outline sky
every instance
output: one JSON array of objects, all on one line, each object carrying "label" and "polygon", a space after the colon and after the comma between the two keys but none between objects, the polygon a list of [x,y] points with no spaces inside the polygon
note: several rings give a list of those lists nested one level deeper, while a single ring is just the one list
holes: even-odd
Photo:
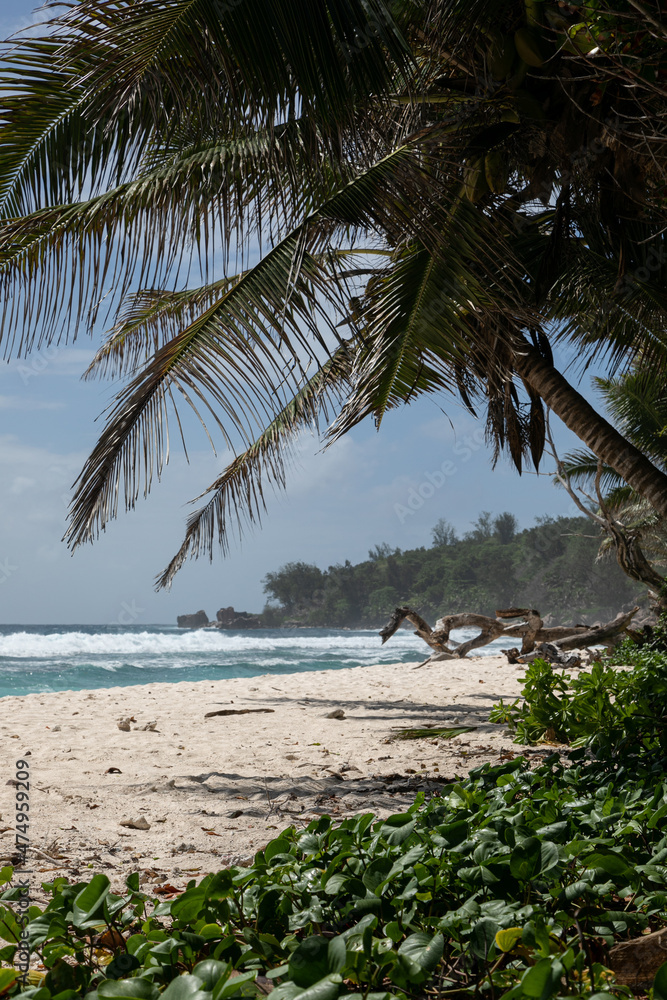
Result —
[{"label": "sky", "polygon": [[[264,603],[262,577],[288,562],[302,560],[324,568],[343,561],[360,562],[377,543],[405,549],[430,544],[433,525],[444,516],[462,535],[482,511],[515,513],[521,527],[531,526],[538,516],[575,513],[572,503],[547,474],[518,476],[505,459],[493,471],[482,424],[448,397],[426,397],[387,416],[378,434],[372,422],[363,424],[325,452],[318,441],[305,435],[300,441],[298,462],[289,475],[287,492],[270,498],[262,528],[246,534],[225,559],[190,561],[177,576],[170,592],[154,592],[154,579],[180,546],[189,500],[202,492],[231,458],[223,450],[214,455],[202,432],[188,440],[189,464],[174,437],[171,462],[147,500],[111,524],[100,539],[71,555],[62,541],[71,486],[102,428],[98,417],[113,397],[113,388],[106,382],[82,382],[80,376],[95,352],[96,341],[84,337],[67,347],[52,347],[0,365],[0,624],[175,624],[177,615],[204,609],[212,619],[219,608],[233,605],[237,610],[260,611]],[[0,3],[0,36],[5,37],[37,20],[27,0]],[[559,449],[562,453],[579,442],[553,419]]]}]

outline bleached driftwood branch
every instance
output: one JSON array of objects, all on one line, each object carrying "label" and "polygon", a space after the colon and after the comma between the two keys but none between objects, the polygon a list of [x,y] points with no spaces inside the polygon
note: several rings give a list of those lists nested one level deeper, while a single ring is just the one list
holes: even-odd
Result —
[{"label": "bleached driftwood branch", "polygon": [[[638,607],[627,613],[618,615],[613,621],[601,626],[590,626],[582,625],[545,627],[540,612],[535,609],[517,608],[497,610],[495,618],[472,613],[455,614],[438,619],[433,630],[418,613],[408,607],[398,607],[393,612],[388,623],[380,632],[383,644],[393,636],[403,622],[407,620],[416,626],[415,634],[421,637],[434,651],[424,663],[465,657],[472,649],[483,646],[496,639],[504,637],[522,640],[521,649],[503,650],[511,662],[516,662],[516,658],[533,652],[544,643],[549,643],[561,651],[600,645],[610,646],[617,643],[622,633],[627,632],[633,617],[638,611]],[[451,630],[465,627],[480,629],[479,634],[466,642],[457,645],[450,637]],[[509,620],[515,620],[510,624],[504,624]]]}]

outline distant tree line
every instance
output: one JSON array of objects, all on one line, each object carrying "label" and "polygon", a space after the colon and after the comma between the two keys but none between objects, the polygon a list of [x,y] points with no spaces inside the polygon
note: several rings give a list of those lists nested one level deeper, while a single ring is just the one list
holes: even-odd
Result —
[{"label": "distant tree line", "polygon": [[507,511],[495,517],[485,510],[461,538],[444,518],[434,526],[432,546],[403,551],[383,543],[370,550],[367,560],[353,566],[349,560],[324,570],[304,562],[291,562],[266,575],[263,582],[268,601],[263,616],[267,625],[296,624],[326,627],[375,627],[383,624],[395,606],[408,604],[432,620],[445,614],[469,611],[487,614],[508,606],[532,606],[564,623],[611,617],[627,604],[644,600],[646,590],[625,576],[613,559],[597,560],[600,538],[585,517],[539,517],[534,527],[520,530],[515,516]]}]

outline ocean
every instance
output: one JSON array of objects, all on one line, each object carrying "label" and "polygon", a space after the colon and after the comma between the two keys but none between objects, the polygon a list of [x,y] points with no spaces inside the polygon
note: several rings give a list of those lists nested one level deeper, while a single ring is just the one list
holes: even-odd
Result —
[{"label": "ocean", "polygon": [[[320,629],[265,629],[249,631],[205,630],[187,631],[166,625],[134,626],[33,626],[2,625],[0,629],[0,697],[30,693],[93,689],[162,682],[211,680],[340,668],[395,662],[412,662],[426,658],[429,648],[410,631],[401,629],[383,647],[376,631]],[[482,656],[497,653],[506,640],[498,640],[474,652]],[[459,643],[471,637],[475,630],[465,629],[451,634]]]}]

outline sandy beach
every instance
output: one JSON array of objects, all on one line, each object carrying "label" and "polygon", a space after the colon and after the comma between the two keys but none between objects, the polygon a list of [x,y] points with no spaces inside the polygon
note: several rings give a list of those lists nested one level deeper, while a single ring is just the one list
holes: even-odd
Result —
[{"label": "sandy beach", "polygon": [[[0,806],[0,862],[16,861],[14,820],[15,762],[21,758],[30,762],[30,858],[34,870],[35,900],[39,899],[39,883],[62,874],[79,881],[94,871],[105,871],[117,886],[130,871],[139,871],[146,891],[182,889],[189,879],[248,859],[287,825],[302,827],[324,812],[338,819],[371,810],[381,817],[404,810],[420,787],[430,794],[446,782],[487,761],[496,763],[520,752],[503,727],[487,723],[489,709],[498,698],[512,699],[518,695],[523,668],[509,666],[503,656],[487,656],[438,663],[418,669],[407,663],[209,682],[161,684],[2,698],[0,702],[0,748],[4,791]],[[398,727],[459,724],[477,728],[454,739],[392,740]]]}]

